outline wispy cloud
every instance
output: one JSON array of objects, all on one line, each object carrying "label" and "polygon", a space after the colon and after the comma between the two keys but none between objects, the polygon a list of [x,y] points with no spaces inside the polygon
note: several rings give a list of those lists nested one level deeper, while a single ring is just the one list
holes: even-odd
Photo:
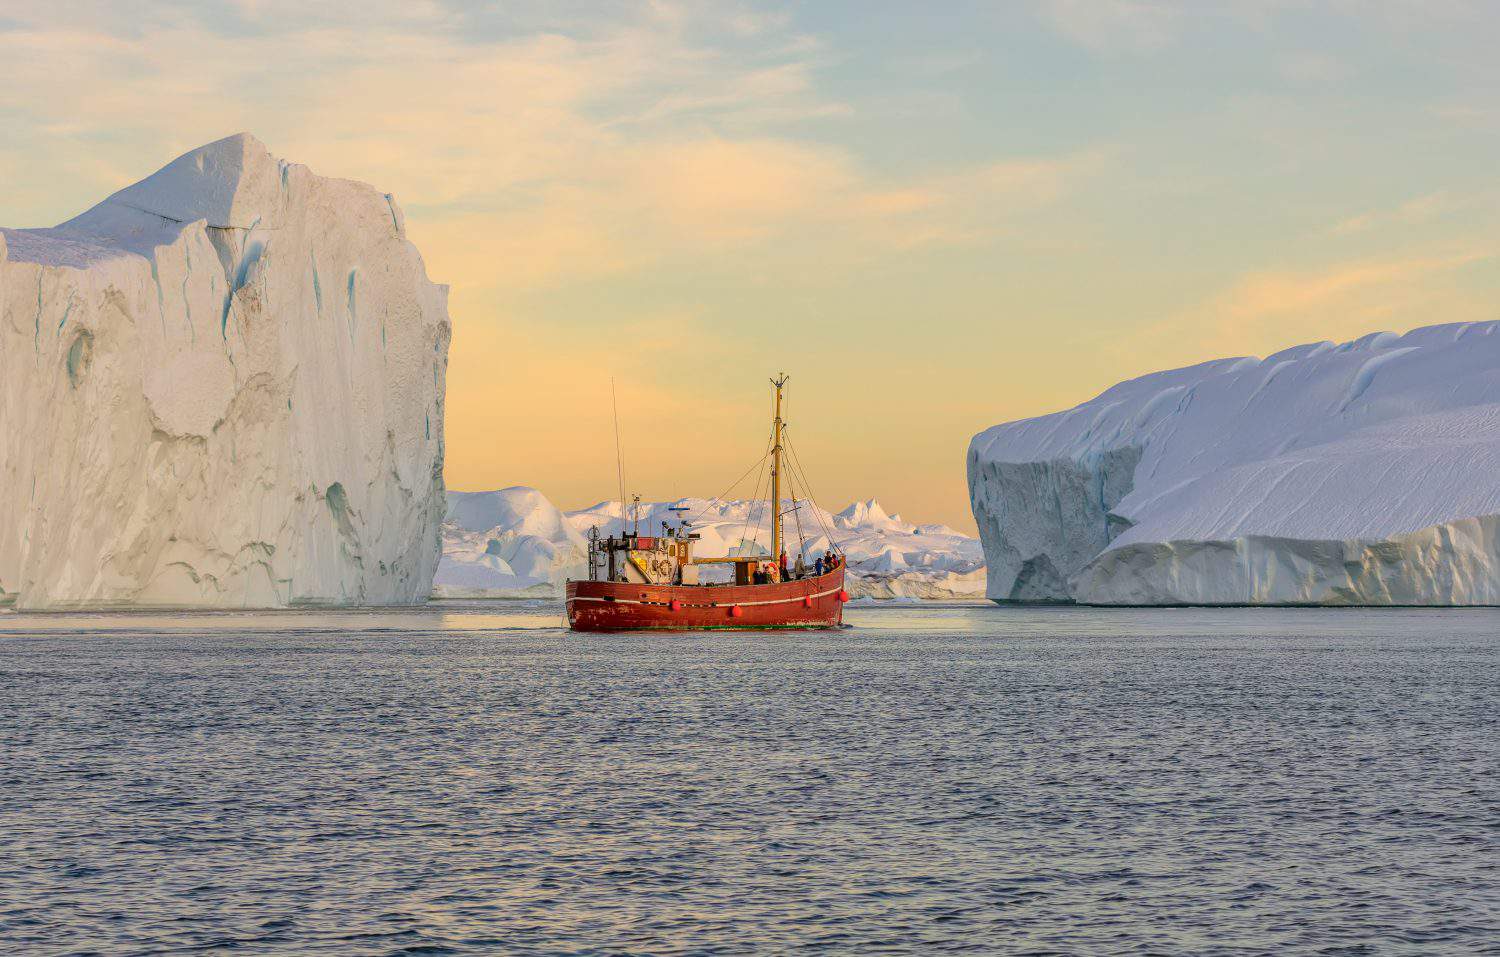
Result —
[{"label": "wispy cloud", "polygon": [[1298,85],[1321,86],[1340,82],[1350,75],[1350,66],[1340,59],[1328,53],[1309,51],[1302,51],[1282,56],[1275,64],[1276,72],[1282,79]]},{"label": "wispy cloud", "polygon": [[[26,138],[52,178],[61,168],[90,199],[130,181],[171,155],[238,129],[250,129],[287,157],[377,183],[423,214],[418,224],[437,244],[428,259],[460,267],[453,281],[534,284],[561,277],[614,274],[678,256],[771,239],[792,231],[835,232],[856,246],[968,241],[994,230],[1007,209],[1050,201],[1094,160],[1074,156],[988,163],[902,177],[875,174],[850,150],[789,134],[789,125],[847,113],[848,107],[819,93],[814,78],[822,50],[799,42],[783,15],[663,2],[574,33],[540,32],[476,41],[461,35],[460,15],[439,3],[359,3],[359,17],[324,8],[297,28],[288,0],[241,0],[223,23],[150,5],[128,28],[104,15],[88,31],[45,11],[34,14],[23,32],[0,36],[10,82],[0,89],[0,106],[21,118],[11,131]],[[117,142],[110,151],[83,148],[83,142],[107,129]],[[703,34],[716,23],[729,23],[724,43]],[[59,75],[59,59],[78,65]]]},{"label": "wispy cloud", "polygon": [[1060,33],[1077,44],[1096,51],[1117,51],[1133,53],[1147,53],[1162,49],[1175,40],[1180,24],[1182,12],[1176,4],[1157,0],[1044,0],[1043,13]]},{"label": "wispy cloud", "polygon": [[[1485,181],[1496,151],[1494,5],[1478,0],[1044,0],[925,9],[903,4],[793,4],[770,0],[563,0],[527,4],[456,0],[56,0],[1,0],[0,223],[55,224],[183,151],[240,129],[254,132],[281,156],[395,192],[434,279],[453,284],[452,475],[513,480],[520,468],[570,454],[556,445],[583,414],[570,371],[648,360],[631,342],[688,355],[716,382],[725,367],[781,362],[787,335],[761,315],[806,315],[807,356],[838,355],[821,398],[830,415],[857,421],[870,377],[909,376],[912,355],[951,373],[938,390],[949,407],[991,410],[948,429],[957,433],[1164,364],[1433,322],[1495,317],[1497,197]],[[886,476],[902,471],[858,430],[825,435],[829,448]],[[521,388],[539,398],[519,409],[495,378],[496,357],[524,356]],[[566,499],[588,485],[574,461],[536,476]],[[928,408],[919,397],[901,411],[925,433]],[[670,404],[665,371],[652,401]]]},{"label": "wispy cloud", "polygon": [[1494,250],[1470,250],[1440,256],[1348,263],[1312,272],[1270,272],[1247,275],[1220,297],[1210,312],[1219,314],[1226,323],[1242,325],[1279,319],[1289,315],[1314,319],[1318,313],[1375,317],[1390,312],[1394,299],[1408,298],[1398,293],[1436,275],[1449,273],[1472,264],[1495,258]]},{"label": "wispy cloud", "polygon": [[1500,263],[1500,248],[1476,245],[1402,256],[1337,262],[1318,268],[1262,270],[1242,275],[1213,296],[1154,326],[1146,340],[1198,358],[1254,352],[1264,354],[1297,342],[1328,338],[1350,338],[1370,331],[1403,330],[1423,324],[1497,318],[1497,309],[1479,287],[1463,283],[1465,272],[1477,268],[1492,270]]},{"label": "wispy cloud", "polygon": [[1500,110],[1487,105],[1482,106],[1468,103],[1445,103],[1432,106],[1429,112],[1456,127],[1468,130],[1482,130],[1500,127]]},{"label": "wispy cloud", "polygon": [[1334,223],[1328,231],[1334,235],[1347,236],[1390,225],[1411,225],[1432,220],[1460,207],[1460,199],[1448,191],[1441,190],[1414,197],[1390,209],[1372,210],[1352,216]]}]

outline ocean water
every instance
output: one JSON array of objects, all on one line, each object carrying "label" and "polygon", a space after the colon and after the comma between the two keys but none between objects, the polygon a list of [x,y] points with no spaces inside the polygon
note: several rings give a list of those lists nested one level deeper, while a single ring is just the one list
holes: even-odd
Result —
[{"label": "ocean water", "polygon": [[470,603],[391,613],[0,615],[0,953],[101,953],[873,953],[1412,954],[1500,952],[1500,611],[1097,610],[930,606],[850,607],[848,629],[832,633],[579,636],[561,630],[557,605]]}]

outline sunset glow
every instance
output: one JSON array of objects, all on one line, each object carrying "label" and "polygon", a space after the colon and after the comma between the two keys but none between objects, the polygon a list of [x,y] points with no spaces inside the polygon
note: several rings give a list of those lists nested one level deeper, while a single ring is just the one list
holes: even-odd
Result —
[{"label": "sunset glow", "polygon": [[906,4],[741,5],[732,3],[556,4],[546,16],[460,3],[246,1],[217,12],[156,0],[126,5],[0,3],[0,117],[0,224],[52,226],[197,145],[249,129],[280,156],[394,192],[433,280],[452,285],[446,483],[457,490],[531,484],[568,509],[615,496],[610,379],[616,379],[629,487],[651,500],[718,493],[762,451],[768,375],[788,372],[791,434],[826,507],[873,495],[908,518],[971,529],[962,460],[969,436],[994,423],[1071,406],[1128,376],[1226,355],[1267,353],[1302,341],[1497,317],[1500,127],[1495,7],[1476,2],[1338,4],[1137,2],[952,3],[940,18]]}]

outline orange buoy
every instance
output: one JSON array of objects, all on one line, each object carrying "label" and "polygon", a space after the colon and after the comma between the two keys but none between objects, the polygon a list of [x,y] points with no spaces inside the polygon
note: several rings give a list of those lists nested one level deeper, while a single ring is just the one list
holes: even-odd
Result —
[{"label": "orange buoy", "polygon": [[742,617],[744,613],[743,608],[737,605],[730,606],[730,616],[737,618]]},{"label": "orange buoy", "polygon": [[837,595],[838,600],[843,603],[847,603],[850,599],[849,593],[845,590],[841,589]]},{"label": "orange buoy", "polygon": [[669,603],[669,611],[676,612],[681,609],[681,602],[674,598]]},{"label": "orange buoy", "polygon": [[804,608],[812,608],[812,600],[810,595],[804,595],[802,603]]}]

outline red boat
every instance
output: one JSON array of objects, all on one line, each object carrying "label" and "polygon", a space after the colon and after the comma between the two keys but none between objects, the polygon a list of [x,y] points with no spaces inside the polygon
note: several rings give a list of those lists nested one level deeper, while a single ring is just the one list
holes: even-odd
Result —
[{"label": "red boat", "polygon": [[826,628],[838,627],[842,621],[842,604],[848,598],[843,586],[844,568],[840,566],[820,576],[766,585],[649,585],[595,581],[574,581],[567,583],[567,611],[570,627],[580,631]]},{"label": "red boat", "polygon": [[[566,609],[569,626],[576,631],[603,632],[657,630],[836,628],[842,624],[843,605],[850,599],[844,583],[844,558],[834,551],[830,569],[802,574],[788,566],[783,548],[781,494],[785,425],[781,416],[782,391],[787,380],[784,375],[771,381],[775,389],[775,409],[770,447],[770,485],[771,547],[769,553],[758,553],[758,547],[738,549],[752,554],[712,557],[693,557],[693,544],[700,538],[686,519],[675,528],[664,522],[662,536],[640,536],[638,516],[632,533],[622,517],[621,535],[601,538],[596,527],[589,538],[589,579],[569,581],[566,586]],[[733,572],[733,582],[715,583],[700,581],[706,566],[729,567]]]}]

